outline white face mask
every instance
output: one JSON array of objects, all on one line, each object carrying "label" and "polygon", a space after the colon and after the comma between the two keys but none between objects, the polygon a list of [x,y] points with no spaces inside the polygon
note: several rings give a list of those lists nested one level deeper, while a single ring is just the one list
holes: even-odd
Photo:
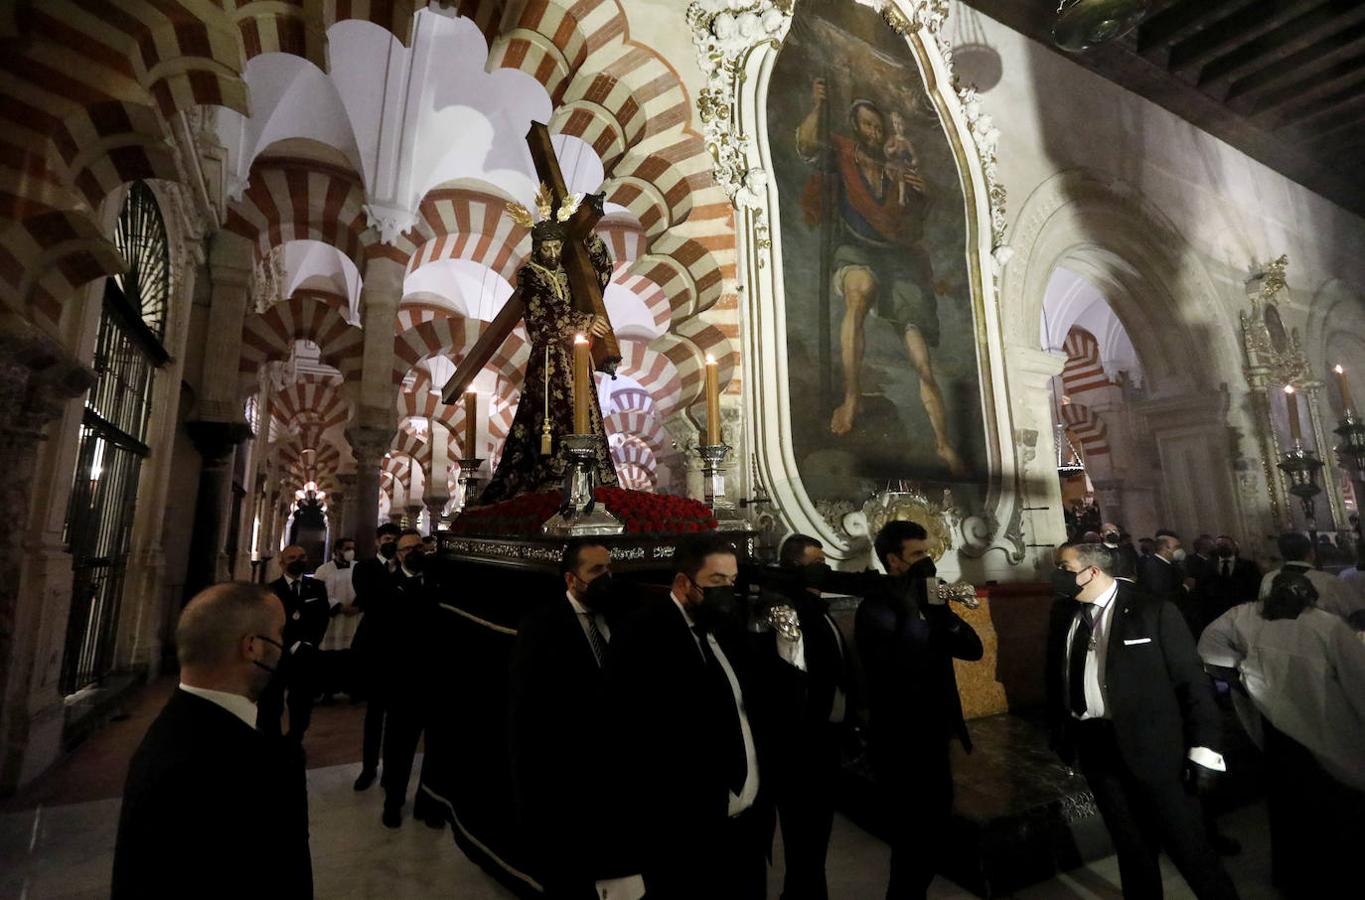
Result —
[{"label": "white face mask", "polygon": [[353,549],[343,551],[342,557],[344,561],[348,562],[353,562],[355,558],[355,550]]},{"label": "white face mask", "polygon": [[1172,552],[1172,560],[1175,562],[1183,562],[1186,557],[1186,551],[1182,548],[1178,548]]}]

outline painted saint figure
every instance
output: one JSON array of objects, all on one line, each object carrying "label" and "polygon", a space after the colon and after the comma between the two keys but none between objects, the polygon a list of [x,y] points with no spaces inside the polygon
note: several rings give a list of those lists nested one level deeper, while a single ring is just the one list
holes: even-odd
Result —
[{"label": "painted saint figure", "polygon": [[[517,284],[525,300],[524,320],[532,348],[518,406],[495,473],[479,498],[479,504],[486,505],[529,492],[560,488],[570,459],[560,438],[573,432],[573,395],[572,344],[576,333],[601,338],[610,328],[605,318],[575,310],[561,257],[566,240],[572,239],[558,217],[548,215],[532,227],[532,256],[518,271]],[[592,433],[598,437],[595,484],[617,485],[615,470],[604,430],[595,382],[590,378],[589,418]],[[612,261],[603,241],[595,232],[584,239],[601,287],[605,289],[613,273]],[[544,456],[538,452],[547,409],[554,442],[553,453]]]},{"label": "painted saint figure", "polygon": [[[844,397],[831,416],[830,431],[839,436],[853,430],[862,397],[865,319],[870,311],[900,330],[906,353],[918,376],[921,401],[934,433],[936,454],[954,476],[965,475],[965,467],[949,436],[941,391],[934,377],[930,349],[938,346],[940,330],[932,264],[922,242],[927,201],[926,185],[899,112],[892,115],[896,131],[888,140],[886,113],[871,99],[854,99],[848,113],[851,135],[837,133],[824,125],[828,91],[824,78],[813,82],[811,109],[796,131],[796,148],[800,158],[820,168],[807,185],[803,203],[807,224],[835,228],[831,291],[845,303],[839,335]],[[831,200],[836,209],[824,208]]]}]

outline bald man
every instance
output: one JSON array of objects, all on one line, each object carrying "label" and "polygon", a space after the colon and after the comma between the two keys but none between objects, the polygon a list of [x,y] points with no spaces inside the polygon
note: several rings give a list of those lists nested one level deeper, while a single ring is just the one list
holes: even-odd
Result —
[{"label": "bald man", "polygon": [[302,755],[297,745],[256,730],[256,703],[281,660],[286,616],[282,605],[269,589],[248,582],[214,585],[195,596],[183,610],[175,633],[181,684],[148,730],[129,767],[117,837],[111,894],[114,900],[171,898],[312,897],[306,786]]},{"label": "bald man", "polygon": [[260,727],[268,734],[279,734],[286,690],[289,715],[289,738],[300,743],[309,724],[318,681],[317,676],[319,647],[326,633],[330,618],[341,606],[330,602],[325,585],[321,581],[308,576],[306,552],[301,546],[291,545],[281,551],[279,558],[284,574],[268,586],[283,603],[286,616],[285,633],[285,657],[280,671],[262,697]]}]

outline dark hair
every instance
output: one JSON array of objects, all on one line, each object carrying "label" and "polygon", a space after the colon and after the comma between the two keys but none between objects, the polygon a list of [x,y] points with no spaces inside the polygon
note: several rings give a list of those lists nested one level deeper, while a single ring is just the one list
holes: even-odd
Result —
[{"label": "dark hair", "polygon": [[671,561],[671,571],[673,575],[682,574],[693,580],[704,565],[707,557],[718,554],[738,556],[734,546],[727,540],[716,534],[703,534],[684,538],[676,545]]},{"label": "dark hair", "polygon": [[882,121],[884,128],[887,122],[886,115],[874,101],[863,98],[853,100],[849,108],[848,115],[850,124],[856,131],[857,127],[857,114],[862,109],[868,109],[879,117]]},{"label": "dark hair", "polygon": [[1193,547],[1197,553],[1211,549],[1215,543],[1214,538],[1208,534],[1201,534],[1193,541]]},{"label": "dark hair", "polygon": [[876,535],[874,542],[875,552],[882,565],[886,567],[888,557],[895,553],[899,553],[906,540],[927,540],[927,532],[922,525],[908,520],[894,520],[885,524]]},{"label": "dark hair", "polygon": [[386,535],[390,535],[397,537],[401,535],[402,529],[398,525],[391,522],[387,522],[382,524],[376,529],[376,537],[382,537]]},{"label": "dark hair", "polygon": [[560,558],[559,571],[561,575],[576,571],[579,565],[582,551],[588,547],[597,547],[608,548],[602,540],[594,538],[577,538],[568,541],[565,545]]},{"label": "dark hair", "polygon": [[1111,577],[1115,574],[1117,563],[1117,555],[1103,543],[1091,543],[1075,543],[1064,545],[1072,548],[1076,551],[1078,560],[1083,567],[1087,568],[1094,567],[1099,569],[1105,574]]},{"label": "dark hair", "polygon": [[800,533],[796,533],[787,537],[781,546],[779,553],[779,565],[784,568],[794,568],[800,566],[806,550],[810,548],[823,548],[823,544],[817,539]]},{"label": "dark hair", "polygon": [[1181,540],[1180,535],[1172,530],[1163,528],[1156,531],[1155,536],[1158,539],[1165,537],[1173,538],[1178,541]]},{"label": "dark hair", "polygon": [[334,551],[342,549],[346,543],[353,543],[356,541],[351,537],[338,537],[333,544]]},{"label": "dark hair", "polygon": [[1277,539],[1277,546],[1282,559],[1286,561],[1299,562],[1307,561],[1311,556],[1313,548],[1312,542],[1308,536],[1300,532],[1283,532]]},{"label": "dark hair", "polygon": [[400,530],[398,535],[401,540],[402,537],[415,536],[422,537],[420,531],[415,528],[405,528]]},{"label": "dark hair", "polygon": [[1262,605],[1261,615],[1265,620],[1295,619],[1306,609],[1314,605],[1318,597],[1318,593],[1306,575],[1298,571],[1286,570],[1276,575],[1272,583],[1270,591]]}]

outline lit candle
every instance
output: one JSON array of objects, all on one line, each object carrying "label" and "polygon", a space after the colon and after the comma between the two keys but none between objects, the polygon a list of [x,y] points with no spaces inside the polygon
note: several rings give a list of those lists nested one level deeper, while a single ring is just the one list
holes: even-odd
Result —
[{"label": "lit candle", "polygon": [[1301,429],[1296,392],[1292,385],[1285,385],[1284,392],[1286,397],[1288,421],[1292,440],[1296,443],[1301,443],[1302,439]]},{"label": "lit candle", "polygon": [[476,419],[477,401],[477,391],[469,390],[464,394],[465,418],[465,436],[463,450],[467,459],[477,458],[477,423]]},{"label": "lit candle", "polygon": [[1334,369],[1339,384],[1339,388],[1345,412],[1348,414],[1354,412],[1355,408],[1348,381],[1342,366],[1338,364]]},{"label": "lit candle", "polygon": [[708,446],[715,446],[721,443],[719,392],[718,387],[718,361],[709,353],[706,358],[705,389],[707,409],[706,442]]},{"label": "lit candle", "polygon": [[573,393],[574,411],[574,433],[581,435],[590,433],[589,414],[590,380],[590,345],[588,337],[581,333],[574,336],[574,354],[573,358],[574,368]]}]

